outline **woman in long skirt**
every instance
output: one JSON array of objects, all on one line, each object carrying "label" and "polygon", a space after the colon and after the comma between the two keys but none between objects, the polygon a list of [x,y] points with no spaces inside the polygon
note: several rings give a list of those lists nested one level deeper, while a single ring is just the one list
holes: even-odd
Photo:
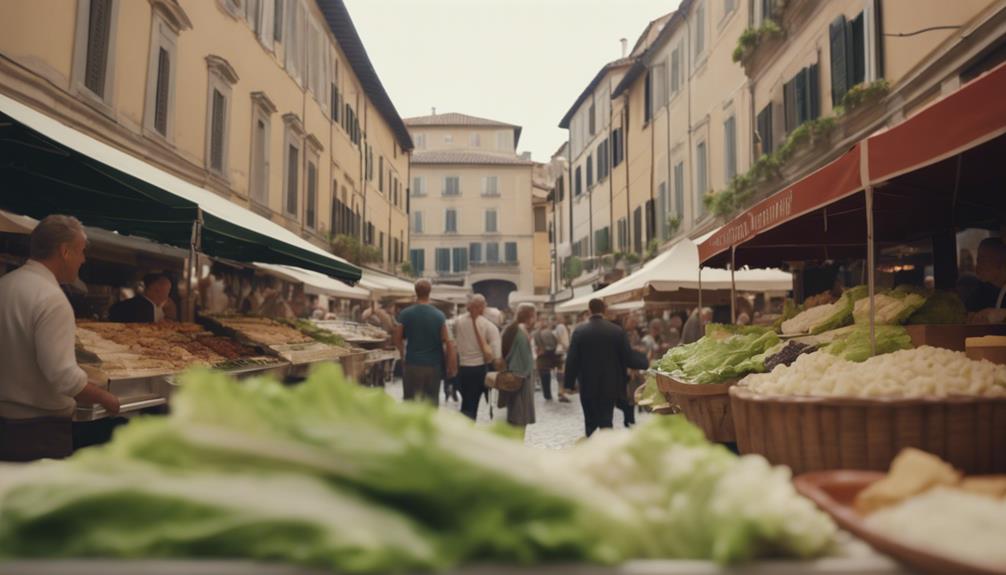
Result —
[{"label": "woman in long skirt", "polygon": [[535,423],[534,390],[532,375],[535,369],[535,361],[532,353],[529,332],[536,320],[536,310],[532,304],[521,304],[517,310],[515,321],[506,328],[502,335],[502,351],[507,363],[507,369],[516,375],[523,378],[523,384],[519,390],[506,393],[502,399],[507,409],[507,420],[509,424],[523,428],[527,425]]}]

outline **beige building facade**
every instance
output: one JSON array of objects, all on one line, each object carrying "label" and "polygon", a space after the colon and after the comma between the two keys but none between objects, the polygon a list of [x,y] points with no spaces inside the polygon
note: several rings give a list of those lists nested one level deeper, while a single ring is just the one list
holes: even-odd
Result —
[{"label": "beige building facade", "polygon": [[0,92],[58,120],[275,221],[326,250],[335,234],[352,235],[381,251],[381,267],[393,272],[408,253],[407,187],[411,139],[368,59],[342,0],[48,0],[44,2],[14,1],[0,3]]},{"label": "beige building facade", "polygon": [[679,236],[697,237],[722,224],[738,211],[820,167],[875,130],[898,123],[928,103],[1006,59],[1006,3],[1002,0],[965,0],[957,3],[934,0],[684,0],[644,51],[632,54],[632,63],[611,93],[613,126],[625,126],[625,161],[611,169],[615,183],[610,218],[615,228],[614,250],[640,254],[659,244],[665,248]]},{"label": "beige building facade", "polygon": [[[541,246],[535,242],[537,229],[534,208],[534,162],[515,153],[521,130],[520,126],[457,113],[443,113],[405,119],[417,148],[412,157],[410,197],[411,232],[409,262],[414,275],[431,278],[434,282],[466,286],[486,296],[492,306],[507,307],[511,291],[529,294],[548,290],[547,271],[539,270],[536,261]],[[548,194],[539,189],[539,196]]]}]

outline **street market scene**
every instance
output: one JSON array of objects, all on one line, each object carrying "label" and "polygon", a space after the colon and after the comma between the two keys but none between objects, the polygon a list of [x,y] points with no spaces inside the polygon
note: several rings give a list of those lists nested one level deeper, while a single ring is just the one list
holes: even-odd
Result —
[{"label": "street market scene", "polygon": [[1006,575],[1006,0],[0,0],[0,572],[6,575],[359,574],[395,573],[614,574]]}]

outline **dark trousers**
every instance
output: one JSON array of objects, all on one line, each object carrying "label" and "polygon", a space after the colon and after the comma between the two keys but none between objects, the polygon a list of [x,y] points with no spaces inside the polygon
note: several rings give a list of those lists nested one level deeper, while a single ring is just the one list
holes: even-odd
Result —
[{"label": "dark trousers", "polygon": [[630,427],[635,424],[635,411],[634,406],[629,403],[627,399],[621,398],[614,403],[616,407],[623,412],[623,418],[625,427]]},{"label": "dark trousers", "polygon": [[613,428],[613,413],[616,401],[614,398],[590,397],[585,397],[581,391],[580,399],[583,410],[585,425],[586,436],[589,437],[597,428]]},{"label": "dark trousers", "polygon": [[547,369],[543,370],[539,370],[539,374],[543,396],[547,400],[552,400],[551,370]]},{"label": "dark trousers", "polygon": [[412,400],[425,400],[435,405],[439,405],[439,391],[441,382],[442,372],[440,366],[431,366],[406,364],[403,370],[403,399],[407,401]]},{"label": "dark trousers", "polygon": [[485,365],[479,366],[460,366],[459,371],[460,389],[462,398],[461,405],[461,413],[473,420],[476,420],[480,399],[485,391],[485,378],[487,373],[487,369]]}]

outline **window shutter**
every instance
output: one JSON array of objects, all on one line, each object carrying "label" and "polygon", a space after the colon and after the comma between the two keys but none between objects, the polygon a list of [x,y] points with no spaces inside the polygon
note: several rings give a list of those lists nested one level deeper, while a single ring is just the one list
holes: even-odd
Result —
[{"label": "window shutter", "polygon": [[282,32],[283,28],[284,0],[274,0],[274,10],[273,33],[273,37],[275,41],[282,41]]},{"label": "window shutter", "polygon": [[486,258],[487,262],[494,263],[498,263],[499,259],[499,244],[496,242],[490,242],[486,244]]},{"label": "window shutter", "polygon": [[864,24],[864,14],[862,12],[847,25],[848,38],[847,43],[847,56],[849,75],[850,78],[849,83],[850,88],[866,80],[865,67],[865,47]]},{"label": "window shutter", "polygon": [[287,184],[287,213],[296,216],[297,214],[298,200],[297,196],[298,182],[299,150],[294,146],[289,146],[288,151],[288,162],[287,173],[288,177]]},{"label": "window shutter", "polygon": [[644,94],[644,124],[650,121],[652,114],[653,103],[652,84],[652,77],[650,72],[648,71],[645,77]]},{"label": "window shutter", "polygon": [[307,187],[305,212],[306,218],[306,225],[310,228],[314,228],[316,224],[316,215],[315,208],[317,193],[316,187],[317,181],[317,171],[314,163],[309,163],[307,173]]},{"label": "window shutter", "polygon": [[643,223],[642,214],[642,207],[636,207],[633,214],[633,247],[635,252],[642,252],[642,227]]},{"label": "window shutter", "polygon": [[91,0],[89,15],[87,48],[84,81],[86,87],[100,97],[104,97],[104,91],[107,68],[108,54],[110,35],[112,0]]},{"label": "window shutter", "polygon": [[818,64],[815,64],[806,69],[806,83],[808,111],[809,115],[807,119],[817,119],[820,115],[820,93],[819,70]]},{"label": "window shutter", "polygon": [[505,254],[506,262],[511,263],[517,262],[517,246],[516,242],[505,242]]},{"label": "window shutter", "polygon": [[224,119],[226,102],[222,94],[214,88],[212,98],[211,134],[210,151],[210,168],[219,172],[223,170]]},{"label": "window shutter", "polygon": [[469,262],[481,262],[481,247],[482,247],[480,243],[469,243]]},{"label": "window shutter", "polygon": [[674,184],[675,188],[674,192],[675,200],[675,214],[678,218],[682,218],[684,213],[684,166],[683,162],[679,162],[674,169]]},{"label": "window shutter", "polygon": [[655,229],[656,217],[654,200],[646,200],[645,209],[646,207],[646,236],[648,240],[655,238]]},{"label": "window shutter", "polygon": [[736,120],[732,115],[724,124],[725,156],[725,175],[728,182],[736,176],[737,172]]},{"label": "window shutter", "polygon": [[800,126],[809,119],[810,111],[809,93],[808,93],[806,68],[798,73],[794,79],[796,100],[795,102],[796,110],[796,122],[794,127]]},{"label": "window shutter", "polygon": [[847,58],[847,23],[844,15],[840,15],[829,25],[830,49],[830,61],[832,102],[833,106],[838,106],[850,87]]},{"label": "window shutter", "polygon": [[757,125],[758,135],[761,145],[761,153],[764,155],[771,154],[773,150],[772,121],[772,104],[770,103],[757,115]]},{"label": "window shutter", "polygon": [[169,82],[170,80],[170,60],[169,53],[161,46],[158,55],[158,68],[155,93],[155,102],[154,125],[155,129],[162,135],[167,135],[168,108]]}]

